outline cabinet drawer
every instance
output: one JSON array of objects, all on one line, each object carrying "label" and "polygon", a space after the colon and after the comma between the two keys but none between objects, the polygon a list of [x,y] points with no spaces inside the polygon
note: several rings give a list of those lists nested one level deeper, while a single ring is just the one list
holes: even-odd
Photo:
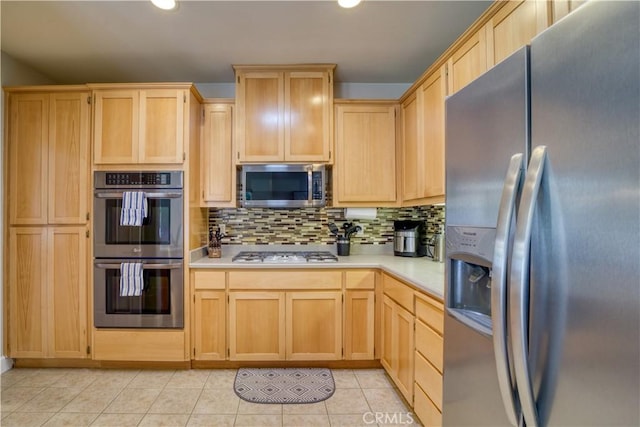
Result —
[{"label": "cabinet drawer", "polygon": [[356,270],[354,271],[346,271],[345,276],[345,283],[346,289],[375,289],[375,271],[369,270]]},{"label": "cabinet drawer", "polygon": [[442,424],[442,417],[441,413],[435,405],[431,401],[417,383],[415,384],[414,407],[414,412],[425,427],[440,427]]},{"label": "cabinet drawer", "polygon": [[421,293],[416,293],[416,306],[415,311],[416,317],[431,327],[440,334],[443,335],[443,304],[440,302],[428,296]]},{"label": "cabinet drawer", "polygon": [[442,376],[419,352],[415,352],[415,383],[420,386],[434,403],[439,410],[442,406]]},{"label": "cabinet drawer", "polygon": [[225,289],[226,285],[225,280],[225,271],[208,271],[204,270],[202,271],[193,271],[193,275],[194,287],[196,290],[211,289]]},{"label": "cabinet drawer", "polygon": [[430,361],[437,370],[441,372],[443,371],[443,338],[429,327],[425,325],[422,321],[418,320],[415,327],[415,340],[416,350],[420,352],[426,359]]},{"label": "cabinet drawer", "polygon": [[383,293],[395,301],[401,306],[413,314],[414,313],[413,302],[414,291],[409,287],[401,282],[392,277],[385,274],[383,277]]},{"label": "cabinet drawer", "polygon": [[229,272],[229,289],[292,289],[303,290],[326,289],[342,289],[342,273],[339,271],[323,271],[295,270],[269,272],[262,270],[254,271],[233,271]]}]

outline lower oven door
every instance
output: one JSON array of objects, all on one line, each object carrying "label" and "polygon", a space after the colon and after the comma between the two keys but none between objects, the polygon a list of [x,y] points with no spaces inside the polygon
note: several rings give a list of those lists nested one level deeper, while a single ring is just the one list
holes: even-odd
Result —
[{"label": "lower oven door", "polygon": [[[184,322],[184,314],[183,259],[144,259],[140,260],[124,259],[99,259],[94,261],[94,324],[96,328],[183,328]],[[121,284],[121,266],[123,262],[139,262],[143,264],[143,273],[142,290],[139,296],[121,296],[120,290]]]}]

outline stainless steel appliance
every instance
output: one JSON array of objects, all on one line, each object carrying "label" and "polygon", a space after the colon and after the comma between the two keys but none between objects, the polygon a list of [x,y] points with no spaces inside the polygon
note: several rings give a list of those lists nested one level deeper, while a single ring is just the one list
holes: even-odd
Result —
[{"label": "stainless steel appliance", "polygon": [[[183,171],[135,172],[116,172],[96,171],[94,177],[94,253],[96,257],[125,258],[131,257],[140,258],[182,258],[184,253],[183,240]],[[148,215],[141,226],[120,226],[123,191],[144,191],[148,202]]]},{"label": "stainless steel appliance", "polygon": [[243,263],[328,263],[337,262],[338,258],[329,251],[241,251],[232,258],[232,262]]},{"label": "stainless steel appliance", "polygon": [[120,296],[120,267],[122,262],[130,262],[132,259],[94,259],[94,325],[98,328],[179,328],[184,327],[183,304],[184,300],[183,285],[183,259],[140,259],[135,261],[143,263],[143,280],[144,286],[140,296]]},{"label": "stainless steel appliance", "polygon": [[[183,201],[183,171],[120,171],[116,172],[96,171],[94,177],[94,210],[95,214],[94,229],[94,325],[98,328],[182,328],[184,324]],[[140,226],[124,226],[119,224],[124,191],[141,191],[145,193],[148,205],[147,216]],[[123,263],[142,263],[142,281],[140,296],[120,296],[121,267]]]},{"label": "stainless steel appliance", "polygon": [[326,205],[327,171],[325,165],[271,164],[247,165],[242,167],[241,179],[242,187],[241,207],[261,207],[284,208],[307,207],[321,207]]},{"label": "stainless steel appliance", "polygon": [[426,232],[425,223],[421,221],[401,220],[403,221],[394,221],[394,255],[406,257],[423,257],[426,253]]},{"label": "stainless steel appliance", "polygon": [[640,426],[640,336],[637,329],[640,324],[640,186],[640,2],[608,2],[590,1],[534,39],[530,47],[520,50],[446,101],[447,198],[446,235],[443,423],[452,426]]}]

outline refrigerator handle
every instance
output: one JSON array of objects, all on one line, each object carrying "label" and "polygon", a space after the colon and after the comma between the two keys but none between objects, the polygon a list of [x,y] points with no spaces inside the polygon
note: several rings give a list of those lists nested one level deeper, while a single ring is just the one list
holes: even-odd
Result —
[{"label": "refrigerator handle", "polygon": [[503,188],[498,216],[492,270],[491,299],[492,336],[495,358],[498,382],[503,404],[509,421],[513,426],[518,427],[518,412],[514,388],[515,382],[511,375],[511,369],[509,363],[507,343],[507,326],[506,322],[507,308],[507,263],[511,231],[515,209],[516,197],[521,179],[523,164],[523,154],[519,153],[512,156],[508,169]]},{"label": "refrigerator handle", "polygon": [[513,247],[512,264],[509,284],[510,290],[510,299],[509,303],[511,335],[516,382],[523,414],[527,427],[535,427],[539,425],[536,405],[531,381],[531,377],[528,362],[529,274],[530,247],[533,217],[539,192],[546,159],[546,146],[538,146],[533,151],[526,175],[516,222],[516,230]]}]

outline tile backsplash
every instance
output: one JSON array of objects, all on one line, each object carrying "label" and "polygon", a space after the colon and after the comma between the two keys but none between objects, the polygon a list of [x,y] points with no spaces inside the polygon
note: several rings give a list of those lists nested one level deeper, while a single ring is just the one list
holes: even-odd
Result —
[{"label": "tile backsplash", "polygon": [[[329,232],[328,224],[333,222],[340,228],[345,221],[343,208],[270,209],[263,208],[210,208],[209,213],[209,225],[215,227],[223,222],[226,227],[226,236],[223,240],[223,244],[265,245],[276,245],[333,244],[336,238]],[[440,231],[444,228],[445,206],[421,206],[404,208],[377,208],[377,219],[359,220],[348,220],[364,225],[364,236],[352,236],[352,243],[379,245],[393,243],[393,220],[425,220],[427,225],[427,235]]]}]

